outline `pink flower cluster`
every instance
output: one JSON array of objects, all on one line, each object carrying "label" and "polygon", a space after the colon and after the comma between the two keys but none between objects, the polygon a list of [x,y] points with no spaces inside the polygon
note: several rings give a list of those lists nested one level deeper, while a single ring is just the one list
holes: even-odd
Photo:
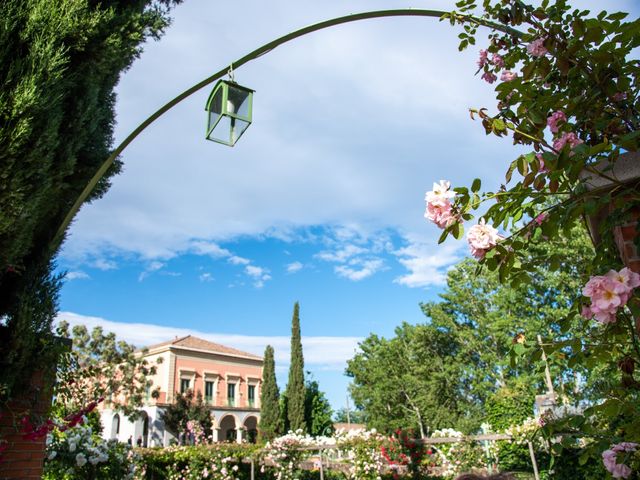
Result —
[{"label": "pink flower cluster", "polygon": [[547,120],[547,123],[552,133],[557,133],[559,130],[559,123],[561,122],[563,123],[567,121],[566,115],[561,111],[557,111],[550,115]]},{"label": "pink flower cluster", "polygon": [[557,151],[559,151],[563,149],[565,145],[569,145],[571,150],[578,145],[584,142],[579,138],[577,136],[574,132],[564,132],[561,136],[554,140],[553,144],[553,148]]},{"label": "pink flower cluster", "polygon": [[[571,151],[578,145],[584,143],[574,132],[565,132],[556,136],[553,143],[553,147],[558,153],[567,145],[569,145]],[[557,134],[559,133],[560,123],[566,123],[567,118],[564,112],[560,111],[556,111],[547,118],[547,123],[552,133]]]},{"label": "pink flower cluster", "polygon": [[457,221],[457,217],[452,212],[451,198],[455,197],[455,192],[450,190],[450,182],[442,180],[438,183],[433,183],[433,191],[428,191],[425,196],[426,206],[425,217],[433,222],[440,228],[445,228],[451,226]]},{"label": "pink flower cluster", "polygon": [[618,463],[618,454],[627,452],[632,453],[636,451],[638,444],[630,442],[623,442],[612,446],[612,449],[607,450],[602,453],[603,463],[606,469],[612,474],[613,478],[628,478],[632,472],[631,468],[623,463]]},{"label": "pink flower cluster", "polygon": [[537,39],[532,42],[527,46],[527,50],[530,55],[537,57],[541,57],[547,54],[548,50],[544,46],[544,41],[547,39],[543,37]]},{"label": "pink flower cluster", "polygon": [[[489,61],[488,56],[488,51],[483,49],[480,52],[477,64],[480,69],[487,65],[491,64],[497,68],[498,70],[503,68],[505,64],[504,59],[500,54],[494,53]],[[498,78],[496,74],[486,70],[481,77],[482,79],[491,84],[495,82]],[[511,81],[517,78],[517,74],[509,71],[504,71],[501,76],[501,81]]]},{"label": "pink flower cluster", "polygon": [[479,223],[471,227],[467,235],[467,240],[471,250],[471,254],[478,259],[482,259],[491,248],[492,248],[503,238],[494,227],[486,224],[484,219],[481,219]]},{"label": "pink flower cluster", "polygon": [[640,285],[640,275],[625,267],[618,272],[611,270],[605,275],[592,277],[583,288],[582,293],[591,299],[591,306],[583,306],[582,315],[586,318],[593,318],[602,323],[612,323],[616,321],[616,313],[618,308],[625,305],[629,299],[633,290]]}]

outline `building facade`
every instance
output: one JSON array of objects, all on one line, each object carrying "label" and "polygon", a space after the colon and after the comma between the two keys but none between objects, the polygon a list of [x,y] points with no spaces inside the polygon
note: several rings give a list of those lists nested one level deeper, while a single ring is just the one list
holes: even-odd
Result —
[{"label": "building facade", "polygon": [[123,414],[113,410],[107,401],[101,411],[101,419],[103,427],[103,437],[142,446],[166,446],[181,441],[165,429],[162,418],[164,409],[175,401],[177,393],[189,390],[202,395],[205,402],[210,406],[213,423],[213,442],[230,441],[234,442],[255,441],[260,415],[260,398],[263,358],[249,353],[192,336],[187,336],[148,347],[143,355],[150,363],[157,365],[156,374],[151,377],[153,384],[148,391],[146,401],[135,421],[128,420]]}]

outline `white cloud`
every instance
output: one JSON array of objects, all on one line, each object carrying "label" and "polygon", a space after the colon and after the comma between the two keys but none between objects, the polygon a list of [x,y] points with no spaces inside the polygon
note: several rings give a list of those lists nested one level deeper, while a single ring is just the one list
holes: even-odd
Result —
[{"label": "white cloud", "polygon": [[[101,326],[106,332],[114,332],[118,338],[141,347],[163,342],[181,336],[192,335],[258,355],[263,355],[266,346],[270,345],[274,348],[276,361],[280,368],[289,364],[290,356],[290,338],[286,336],[259,336],[228,334],[205,332],[184,328],[163,326],[146,323],[131,323],[117,322],[97,317],[83,315],[71,312],[60,312],[57,317],[57,321],[66,321],[72,326],[79,324],[85,325],[90,330],[96,326]],[[358,343],[362,341],[362,337],[336,336],[302,336],[302,342],[304,350],[305,365],[312,369],[342,372],[346,366],[346,361],[353,357],[357,350]]]},{"label": "white cloud", "polygon": [[117,269],[117,264],[115,261],[111,260],[107,260],[103,258],[99,258],[94,261],[91,266],[100,270],[104,271]]},{"label": "white cloud", "polygon": [[247,259],[239,256],[231,256],[228,260],[228,262],[234,265],[248,265],[251,261]]},{"label": "white cloud", "polygon": [[460,247],[460,244],[450,244],[437,246],[435,247],[430,244],[422,243],[410,243],[409,245],[395,252],[398,257],[398,261],[410,272],[394,279],[394,283],[407,286],[413,288],[445,285],[446,280],[446,271],[461,258],[457,251]]},{"label": "white cloud", "polygon": [[190,242],[189,250],[194,253],[200,255],[208,255],[214,258],[221,258],[230,256],[232,254],[226,249],[222,248],[217,244],[213,242],[206,241],[200,240],[195,240]]},{"label": "white cloud", "polygon": [[298,261],[296,261],[286,265],[286,269],[287,273],[291,274],[295,273],[299,271],[303,268],[303,264]]},{"label": "white cloud", "polygon": [[68,273],[67,271],[65,278],[68,280],[85,279],[89,279],[90,277],[86,272],[82,271],[69,271]]},{"label": "white cloud", "polygon": [[148,264],[144,271],[139,274],[138,279],[139,282],[143,281],[146,278],[152,273],[157,271],[163,268],[165,265],[164,263],[156,260],[154,260]]},{"label": "white cloud", "polygon": [[380,259],[373,259],[352,263],[353,266],[341,265],[335,267],[334,270],[338,275],[353,281],[360,281],[373,275],[384,267],[384,261]]},{"label": "white cloud", "polygon": [[268,269],[261,267],[253,265],[246,265],[245,270],[246,274],[252,278],[254,282],[254,286],[257,288],[262,288],[266,282],[272,278],[270,274]]},{"label": "white cloud", "polygon": [[354,256],[368,252],[365,248],[350,244],[348,244],[341,247],[335,251],[324,251],[317,254],[316,257],[324,261],[340,263],[344,262],[348,260]]},{"label": "white cloud", "polygon": [[203,273],[199,275],[199,280],[202,282],[210,282],[214,280],[214,279],[210,272],[209,274],[207,271],[207,273]]}]

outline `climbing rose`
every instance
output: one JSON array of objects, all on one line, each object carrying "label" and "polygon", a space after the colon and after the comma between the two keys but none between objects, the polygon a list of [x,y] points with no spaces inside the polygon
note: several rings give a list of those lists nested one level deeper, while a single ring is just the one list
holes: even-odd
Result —
[{"label": "climbing rose", "polygon": [[456,216],[452,214],[452,208],[450,202],[447,201],[444,205],[438,205],[427,203],[427,208],[424,215],[425,217],[433,222],[440,228],[445,228],[454,224],[457,220]]},{"label": "climbing rose", "polygon": [[562,111],[556,111],[548,117],[547,121],[547,125],[548,125],[552,133],[557,133],[559,130],[559,125],[558,127],[559,122],[566,122],[567,120],[565,115]]},{"label": "climbing rose", "polygon": [[481,49],[479,54],[479,58],[477,64],[479,68],[482,68],[487,62],[488,51],[487,50],[483,50]]},{"label": "climbing rose", "polygon": [[442,180],[438,183],[433,183],[433,191],[429,191],[425,193],[426,209],[424,216],[435,223],[438,227],[443,228],[450,226],[458,220],[453,214],[450,199],[455,196],[455,192],[450,190],[450,182]]},{"label": "climbing rose", "polygon": [[496,67],[500,68],[504,67],[504,60],[502,56],[498,54],[493,54],[491,61]]},{"label": "climbing rose", "polygon": [[540,153],[536,154],[536,158],[538,159],[539,163],[539,173],[548,173],[549,171],[545,164],[542,154],[538,154]]},{"label": "climbing rose", "polygon": [[503,72],[502,73],[500,79],[504,82],[508,82],[512,81],[517,78],[517,74],[513,72],[507,70]]},{"label": "climbing rose", "polygon": [[530,55],[537,57],[541,57],[547,54],[548,50],[543,46],[545,38],[538,38],[532,42],[527,46],[527,50]]},{"label": "climbing rose", "polygon": [[578,145],[583,143],[583,141],[577,137],[577,135],[573,132],[569,132],[567,133],[563,133],[560,137],[555,140],[553,144],[553,148],[558,152],[562,150],[566,144],[569,144],[571,150]]},{"label": "climbing rose", "polygon": [[479,223],[471,227],[467,235],[467,240],[471,249],[471,253],[475,258],[482,259],[488,251],[496,245],[498,241],[502,238],[496,229],[490,225],[486,225],[485,220],[481,219]]},{"label": "climbing rose", "polygon": [[640,275],[632,271],[625,267],[618,272],[611,270],[605,275],[592,277],[587,283],[583,289],[582,293],[591,299],[591,305],[583,307],[581,314],[586,318],[593,318],[602,323],[612,323],[616,321],[616,315],[617,309],[627,303],[634,288],[640,287]]},{"label": "climbing rose", "polygon": [[489,72],[485,72],[482,76],[481,78],[490,84],[494,83],[496,81],[497,77],[495,74]]},{"label": "climbing rose", "polygon": [[428,204],[438,205],[442,206],[446,203],[450,201],[451,198],[455,197],[456,193],[450,190],[450,182],[445,180],[440,180],[440,183],[433,183],[433,190],[426,192],[425,199]]},{"label": "climbing rose", "polygon": [[75,458],[77,466],[80,467],[84,466],[87,462],[86,456],[82,453],[78,453]]},{"label": "climbing rose", "polygon": [[606,469],[611,473],[614,478],[628,478],[632,472],[631,468],[623,463],[618,463],[618,453],[635,452],[639,444],[628,442],[622,442],[611,447],[611,449],[607,450],[602,453],[603,463]]}]

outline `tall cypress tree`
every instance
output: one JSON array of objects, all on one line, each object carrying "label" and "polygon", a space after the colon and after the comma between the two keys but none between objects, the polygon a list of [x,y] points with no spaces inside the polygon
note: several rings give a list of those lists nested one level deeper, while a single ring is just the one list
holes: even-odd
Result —
[{"label": "tall cypress tree", "polygon": [[261,438],[268,441],[274,438],[281,433],[280,405],[279,398],[279,390],[276,381],[275,371],[274,350],[270,345],[267,345],[264,356],[264,364],[262,378],[262,387],[260,400],[261,402],[261,410],[259,430]]},{"label": "tall cypress tree", "polygon": [[291,360],[287,388],[286,392],[287,396],[287,416],[291,430],[295,431],[299,429],[306,430],[305,413],[305,397],[304,370],[304,363],[300,331],[299,308],[298,302],[295,302],[292,321],[291,350]]}]

